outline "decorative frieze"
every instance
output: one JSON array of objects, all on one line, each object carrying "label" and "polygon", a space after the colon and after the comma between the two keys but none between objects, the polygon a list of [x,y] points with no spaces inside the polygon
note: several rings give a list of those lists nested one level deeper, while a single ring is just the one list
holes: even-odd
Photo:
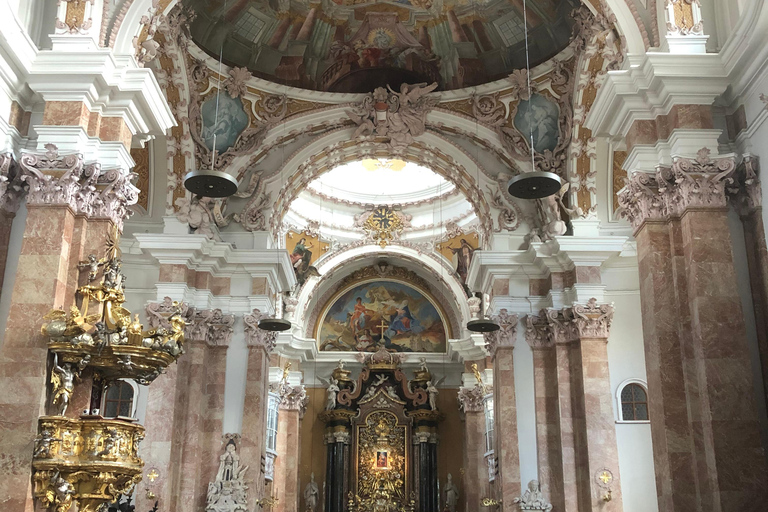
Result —
[{"label": "decorative frieze", "polygon": [[258,324],[261,319],[268,317],[258,309],[254,309],[252,313],[243,317],[245,325],[245,337],[248,347],[263,347],[268,353],[273,350],[276,344],[276,333],[272,331],[267,331],[259,328]]},{"label": "decorative frieze", "polygon": [[490,352],[491,357],[494,357],[498,348],[514,348],[518,319],[518,315],[508,313],[507,309],[500,309],[498,314],[491,316],[491,319],[499,325],[500,329],[494,332],[488,333],[484,333],[484,337],[486,345],[486,349]]}]

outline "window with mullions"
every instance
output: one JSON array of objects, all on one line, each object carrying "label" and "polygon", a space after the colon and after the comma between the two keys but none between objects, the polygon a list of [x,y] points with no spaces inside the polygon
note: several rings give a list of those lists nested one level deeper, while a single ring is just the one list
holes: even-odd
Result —
[{"label": "window with mullions", "polygon": [[119,380],[112,383],[108,386],[104,395],[104,403],[102,415],[107,418],[120,416],[127,417],[131,417],[133,412],[133,407],[135,390],[131,384],[123,380]]},{"label": "window with mullions", "polygon": [[498,31],[507,46],[512,46],[524,40],[525,36],[525,30],[523,22],[518,16],[513,13],[511,17],[497,24]]},{"label": "window with mullions", "polygon": [[266,445],[266,449],[276,453],[277,430],[278,426],[278,415],[280,398],[277,394],[269,392],[267,420]]},{"label": "window with mullions", "polygon": [[623,387],[620,394],[621,408],[621,421],[649,421],[648,404],[648,397],[646,389],[640,383],[629,383]]},{"label": "window with mullions", "polygon": [[238,17],[235,23],[235,33],[248,40],[253,42],[257,41],[262,32],[265,27],[265,21],[260,18],[251,11],[246,11]]}]

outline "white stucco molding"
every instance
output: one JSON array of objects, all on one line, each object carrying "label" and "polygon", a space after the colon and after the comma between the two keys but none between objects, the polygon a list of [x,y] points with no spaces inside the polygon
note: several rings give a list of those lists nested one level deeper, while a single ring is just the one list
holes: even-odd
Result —
[{"label": "white stucco molding", "polygon": [[720,56],[715,54],[681,55],[665,53],[649,52],[643,55],[631,57],[628,69],[609,72],[584,123],[596,136],[607,136],[618,142],[625,137],[633,123],[638,120],[653,120],[658,116],[667,115],[674,105],[711,105],[729,86],[728,74]]}]

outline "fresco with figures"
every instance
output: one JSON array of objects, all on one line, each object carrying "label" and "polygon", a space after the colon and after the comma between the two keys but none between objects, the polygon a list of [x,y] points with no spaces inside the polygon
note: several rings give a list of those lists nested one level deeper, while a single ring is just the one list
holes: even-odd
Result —
[{"label": "fresco with figures", "polygon": [[453,267],[455,272],[455,276],[461,283],[468,295],[470,294],[466,283],[470,265],[475,252],[479,247],[479,234],[474,233],[462,233],[442,242],[436,244],[436,248],[438,252],[451,261]]},{"label": "fresco with figures", "polygon": [[299,286],[303,285],[309,277],[321,275],[314,266],[316,260],[330,249],[330,245],[326,242],[321,241],[316,235],[310,235],[306,233],[298,233],[294,231],[289,231],[286,235],[285,243]]},{"label": "fresco with figures", "polygon": [[[202,0],[182,0],[184,5],[196,14],[190,28],[193,41],[216,60],[221,55],[228,65],[248,68],[255,76],[301,88],[335,92],[369,92],[378,87],[397,87],[402,83],[438,83],[440,90],[463,88],[505,78],[514,70],[526,67],[524,7],[523,0],[329,0],[317,3],[306,0],[247,0],[225,3]],[[562,51],[569,44],[573,23],[572,11],[581,4],[579,0],[528,0],[526,4],[530,66],[535,66]]]},{"label": "fresco with figures", "polygon": [[385,280],[375,280],[357,284],[343,291],[330,301],[320,318],[316,334],[320,351],[347,351],[370,352],[377,350],[381,344],[389,350],[399,352],[423,352],[442,353],[446,351],[447,333],[443,314],[427,294],[404,282]]}]

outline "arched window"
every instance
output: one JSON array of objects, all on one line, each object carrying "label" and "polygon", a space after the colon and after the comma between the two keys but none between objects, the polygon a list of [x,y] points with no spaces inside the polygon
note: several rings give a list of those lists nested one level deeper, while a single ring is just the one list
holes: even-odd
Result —
[{"label": "arched window", "polygon": [[104,393],[102,415],[107,418],[120,416],[127,417],[132,417],[134,412],[134,407],[135,389],[129,382],[122,380],[118,380],[109,384]]},{"label": "arched window", "polygon": [[649,418],[647,389],[644,384],[639,381],[628,381],[619,386],[619,420],[622,422],[647,422]]}]

